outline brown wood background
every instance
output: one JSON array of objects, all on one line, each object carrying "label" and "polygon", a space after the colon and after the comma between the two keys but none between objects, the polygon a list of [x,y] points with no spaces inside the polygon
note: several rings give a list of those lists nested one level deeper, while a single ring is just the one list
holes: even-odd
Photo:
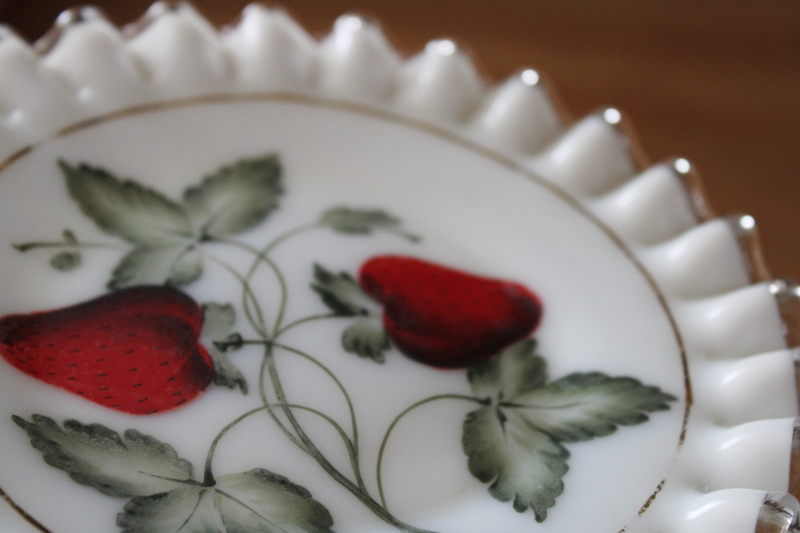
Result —
[{"label": "brown wood background", "polygon": [[[337,15],[354,12],[379,20],[392,43],[407,55],[419,51],[431,38],[450,37],[470,51],[486,77],[498,82],[523,67],[534,67],[549,76],[568,111],[578,117],[606,104],[616,105],[629,115],[652,162],[671,156],[685,156],[701,170],[711,202],[720,214],[742,212],[754,215],[758,223],[767,260],[773,274],[800,278],[800,8],[800,0],[709,0],[701,3],[693,0],[652,1],[532,0],[283,0],[280,4],[317,38],[329,32]],[[34,40],[42,35],[61,11],[78,0],[0,0],[0,21],[15,27],[26,39]],[[195,6],[217,26],[232,22],[247,2],[243,0],[194,0]],[[116,24],[124,24],[141,16],[151,0],[94,0]]]}]

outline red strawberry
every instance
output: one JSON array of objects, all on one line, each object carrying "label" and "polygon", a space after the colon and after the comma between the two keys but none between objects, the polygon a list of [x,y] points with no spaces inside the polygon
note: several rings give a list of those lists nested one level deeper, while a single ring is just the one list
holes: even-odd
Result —
[{"label": "red strawberry", "polygon": [[540,301],[536,295],[520,284],[477,276],[413,258],[398,256],[381,256],[370,259],[361,268],[359,282],[363,289],[384,305],[383,322],[388,334],[400,351],[413,359],[433,366],[454,368],[469,366],[488,359],[509,345],[529,336],[539,323],[542,311]]},{"label": "red strawberry", "polygon": [[171,288],[152,286],[140,286],[117,291],[71,307],[26,315],[9,315],[0,319],[0,354],[15,367],[40,380],[59,387],[107,407],[132,414],[148,414],[170,410],[196,398],[211,382],[214,372],[210,356],[198,342],[203,319],[202,308],[184,293]]}]

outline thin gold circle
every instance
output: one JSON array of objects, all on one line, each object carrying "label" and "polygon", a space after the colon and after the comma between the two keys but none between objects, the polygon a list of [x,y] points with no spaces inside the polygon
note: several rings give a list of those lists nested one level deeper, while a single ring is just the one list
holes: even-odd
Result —
[{"label": "thin gold circle", "polygon": [[[651,274],[616,233],[577,199],[555,184],[544,179],[520,163],[494,150],[441,127],[391,111],[357,103],[287,92],[255,92],[257,93],[213,94],[156,102],[125,108],[78,122],[64,128],[51,137],[20,149],[0,163],[0,172],[33,152],[48,140],[64,137],[88,128],[122,118],[153,112],[208,104],[254,102],[283,102],[343,110],[402,125],[430,134],[478,154],[538,184],[551,192],[600,229],[641,274],[651,288],[667,318],[678,346],[684,378],[685,396],[685,406],[677,450],[680,450],[685,440],[689,416],[693,402],[693,396],[684,341],[666,298]],[[54,533],[41,524],[15,503],[0,486],[0,496],[35,527],[44,533]],[[637,517],[645,513],[666,484],[665,478],[649,496],[638,512]],[[624,526],[619,533],[625,532],[628,526]]]}]

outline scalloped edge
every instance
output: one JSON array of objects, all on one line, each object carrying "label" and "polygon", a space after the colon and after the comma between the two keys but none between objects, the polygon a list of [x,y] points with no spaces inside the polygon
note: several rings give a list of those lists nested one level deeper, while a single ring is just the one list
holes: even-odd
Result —
[{"label": "scalloped edge", "polygon": [[[542,176],[601,220],[647,269],[661,289],[685,339],[690,374],[699,383],[685,433],[705,436],[700,444],[689,438],[666,485],[662,485],[641,510],[635,530],[752,533],[758,523],[773,523],[776,508],[790,508],[795,524],[798,506],[780,493],[800,490],[795,418],[798,414],[795,375],[800,376],[796,346],[800,345],[800,288],[781,279],[770,283],[753,218],[747,215],[716,218],[694,166],[682,157],[651,166],[628,119],[616,108],[606,108],[573,122],[548,82],[537,71],[526,68],[493,89],[481,78],[469,57],[450,39],[434,41],[410,60],[401,58],[374,23],[355,15],[342,15],[326,38],[318,43],[281,10],[250,4],[235,24],[218,32],[187,3],[155,2],[142,17],[118,30],[96,8],[74,8],[61,13],[52,29],[31,47],[7,28],[0,28],[0,67],[10,73],[0,81],[0,170],[31,150],[33,145],[79,122],[131,107],[210,95],[281,91],[354,103],[411,118],[493,151]],[[767,408],[765,401],[734,409],[726,397],[776,395],[780,405]],[[111,78],[118,73],[127,81],[125,93],[115,92]],[[0,495],[40,531],[48,531],[17,507],[0,490]],[[742,376],[745,368],[769,359],[772,365]],[[104,46],[87,47],[89,36]],[[742,331],[753,332],[742,346]],[[664,258],[677,255],[683,259],[670,262]]]}]

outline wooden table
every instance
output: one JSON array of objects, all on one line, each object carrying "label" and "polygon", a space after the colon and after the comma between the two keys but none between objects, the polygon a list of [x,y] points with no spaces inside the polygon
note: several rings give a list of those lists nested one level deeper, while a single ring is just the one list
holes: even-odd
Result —
[{"label": "wooden table", "polygon": [[[486,0],[405,0],[283,0],[284,7],[317,38],[327,34],[338,14],[354,12],[379,19],[393,44],[408,55],[418,52],[431,38],[450,37],[472,53],[484,75],[496,83],[522,67],[532,66],[548,74],[567,109],[578,118],[602,105],[613,104],[628,113],[652,162],[671,156],[685,156],[699,168],[714,206],[720,214],[739,212],[752,214],[758,222],[767,259],[773,274],[800,278],[800,123],[800,3],[795,0],[762,0],[755,2],[732,0],[649,2],[630,0],[599,2],[580,0],[506,0],[497,3]],[[76,0],[0,0],[0,20],[16,27],[28,40],[40,37],[61,10],[73,4]],[[116,24],[125,24],[142,14],[151,0],[94,0]],[[196,7],[218,26],[234,20],[246,2],[242,0],[195,0]]]}]

